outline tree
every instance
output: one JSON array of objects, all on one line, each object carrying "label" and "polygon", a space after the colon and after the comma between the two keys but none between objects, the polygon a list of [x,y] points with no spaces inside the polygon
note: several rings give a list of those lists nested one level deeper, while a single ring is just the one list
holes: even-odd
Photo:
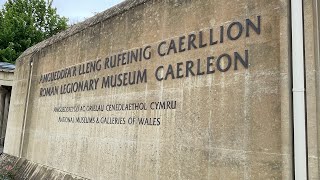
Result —
[{"label": "tree", "polygon": [[52,0],[9,0],[4,4],[4,8],[0,10],[0,61],[14,63],[15,61],[23,51],[41,41],[48,38],[57,33],[66,29],[68,19],[64,17],[60,17],[56,12],[56,8],[52,7]]}]

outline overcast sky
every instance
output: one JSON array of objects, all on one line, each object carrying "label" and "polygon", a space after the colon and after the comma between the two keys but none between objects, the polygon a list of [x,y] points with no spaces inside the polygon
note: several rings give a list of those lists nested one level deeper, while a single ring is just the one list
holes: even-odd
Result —
[{"label": "overcast sky", "polygon": [[[66,17],[69,18],[69,24],[72,24],[83,21],[85,19],[94,15],[99,12],[101,12],[125,0],[53,0],[53,6],[57,8],[58,14]],[[2,7],[4,3],[7,0],[0,0],[0,7]]]}]

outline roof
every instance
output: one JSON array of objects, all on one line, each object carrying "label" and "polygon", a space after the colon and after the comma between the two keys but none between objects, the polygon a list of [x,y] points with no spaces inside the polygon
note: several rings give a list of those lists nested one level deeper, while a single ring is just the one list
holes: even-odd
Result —
[{"label": "roof", "polygon": [[0,62],[0,71],[7,72],[14,72],[15,68],[15,66],[16,65],[5,62]]}]

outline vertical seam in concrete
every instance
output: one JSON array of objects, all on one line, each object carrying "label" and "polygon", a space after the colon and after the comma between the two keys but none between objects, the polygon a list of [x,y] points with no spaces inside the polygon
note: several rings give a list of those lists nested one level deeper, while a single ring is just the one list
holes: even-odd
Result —
[{"label": "vertical seam in concrete", "polygon": [[306,55],[305,37],[305,8],[304,1],[302,1],[302,32],[303,38],[302,36],[303,55],[303,59],[304,77],[304,100],[305,108],[304,106],[305,116],[305,136],[306,154],[306,177],[307,180],[309,179],[309,161],[308,157],[309,153],[308,146],[308,107],[307,84],[307,76],[306,59]]},{"label": "vertical seam in concrete", "polygon": [[33,63],[34,55],[37,53],[34,53],[31,57],[29,63],[29,68],[28,83],[27,85],[28,87],[25,102],[25,106],[23,118],[22,128],[20,140],[19,156],[21,159],[23,150],[24,142],[25,129],[26,125],[27,115],[29,100],[31,85],[32,76],[33,72]]},{"label": "vertical seam in concrete", "polygon": [[306,166],[307,180],[309,179],[309,161],[308,156],[309,152],[308,147],[308,105],[307,100],[308,102],[307,89],[307,77],[306,60],[306,55],[305,35],[305,24],[304,26],[305,20],[305,10],[304,1],[302,1],[302,21],[303,19],[302,27],[303,43],[303,57],[304,63],[303,61],[304,75],[304,86],[305,92],[304,90],[305,104],[305,133],[306,151]]},{"label": "vertical seam in concrete", "polygon": [[295,168],[294,159],[295,155],[294,148],[294,133],[293,114],[293,95],[292,91],[293,87],[293,83],[292,76],[293,78],[292,69],[292,45],[292,31],[291,27],[292,27],[291,8],[291,0],[287,0],[287,4],[288,4],[287,8],[288,26],[287,24],[288,32],[288,76],[288,80],[289,104],[289,119],[291,124],[289,127],[291,131],[290,130],[291,140],[291,162],[290,162],[292,173],[291,171],[291,176],[294,180]]}]

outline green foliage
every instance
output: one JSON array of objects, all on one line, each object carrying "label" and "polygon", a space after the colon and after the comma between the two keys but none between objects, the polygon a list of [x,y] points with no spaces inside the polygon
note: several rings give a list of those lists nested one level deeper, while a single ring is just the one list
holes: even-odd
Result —
[{"label": "green foliage", "polygon": [[9,0],[4,4],[4,8],[0,10],[0,61],[13,63],[17,59],[20,54],[28,48],[45,39],[50,37],[55,34],[66,29],[68,19],[64,17],[60,17],[56,12],[56,8],[52,7],[52,0]]},{"label": "green foliage", "polygon": [[0,175],[0,180],[14,180],[14,179],[13,175],[1,174]]},{"label": "green foliage", "polygon": [[[14,174],[13,172],[14,168],[10,165],[8,165],[5,169],[5,171],[0,172],[0,180],[14,180],[15,178],[14,179]],[[2,170],[4,170],[3,168]]]}]

